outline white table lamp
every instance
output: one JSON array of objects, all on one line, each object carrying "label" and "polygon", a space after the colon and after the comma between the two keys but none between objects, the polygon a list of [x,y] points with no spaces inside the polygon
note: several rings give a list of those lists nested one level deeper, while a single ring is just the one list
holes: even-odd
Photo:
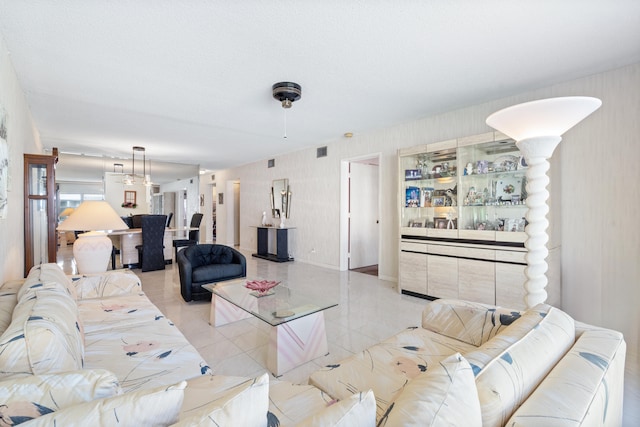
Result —
[{"label": "white table lamp", "polygon": [[599,99],[590,97],[559,97],[528,102],[503,109],[490,115],[486,121],[488,125],[516,140],[516,145],[522,153],[528,166],[526,173],[527,182],[526,186],[527,194],[526,204],[528,208],[526,216],[528,223],[525,229],[527,236],[525,246],[528,250],[526,257],[527,265],[525,270],[526,280],[524,285],[526,292],[525,301],[528,308],[546,301],[547,295],[545,288],[547,284],[546,272],[548,267],[545,260],[548,254],[547,244],[548,240],[547,228],[549,224],[546,216],[549,210],[547,202],[549,194],[546,188],[549,182],[547,174],[549,167],[548,159],[552,156],[554,150],[561,140],[561,135],[599,108],[602,103]]},{"label": "white table lamp", "polygon": [[129,229],[111,206],[105,201],[85,201],[64,221],[58,227],[59,231],[89,231],[79,235],[73,246],[73,252],[79,274],[106,272],[112,249],[112,242],[104,231]]}]

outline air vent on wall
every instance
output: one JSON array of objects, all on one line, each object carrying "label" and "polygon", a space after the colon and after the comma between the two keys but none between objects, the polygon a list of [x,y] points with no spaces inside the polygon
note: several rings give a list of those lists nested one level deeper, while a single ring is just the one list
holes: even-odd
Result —
[{"label": "air vent on wall", "polygon": [[317,148],[317,158],[326,157],[327,155],[327,146],[323,146],[325,147],[321,147]]},{"label": "air vent on wall", "polygon": [[269,159],[268,162],[268,168],[273,168],[275,165],[275,159]]}]

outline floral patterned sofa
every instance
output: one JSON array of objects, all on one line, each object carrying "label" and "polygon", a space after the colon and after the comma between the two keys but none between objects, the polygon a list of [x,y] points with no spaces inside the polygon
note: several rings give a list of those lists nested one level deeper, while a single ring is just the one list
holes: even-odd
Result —
[{"label": "floral patterned sofa", "polygon": [[210,367],[176,327],[148,299],[142,290],[139,278],[128,269],[96,275],[66,276],[56,264],[43,264],[33,268],[25,279],[6,282],[0,289],[0,422],[4,425],[68,426],[79,425],[105,426],[222,425],[263,426],[310,425],[375,425],[375,400],[371,391],[356,392],[337,403],[315,387],[271,380],[266,373],[256,378],[248,378],[214,375],[215,367]]},{"label": "floral patterned sofa", "polygon": [[413,327],[338,363],[329,365],[311,375],[309,382],[336,399],[342,399],[360,391],[372,390],[375,395],[378,426],[432,425],[497,426],[618,426],[622,424],[623,383],[626,343],[619,332],[578,323],[559,309],[542,304],[522,312],[457,300],[438,300],[425,305],[421,327]]}]

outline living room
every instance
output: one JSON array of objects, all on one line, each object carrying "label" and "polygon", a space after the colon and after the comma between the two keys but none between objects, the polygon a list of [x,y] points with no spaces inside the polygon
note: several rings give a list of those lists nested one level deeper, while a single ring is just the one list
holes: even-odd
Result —
[{"label": "living room", "polygon": [[[425,110],[420,115],[380,127],[356,130],[352,138],[344,138],[341,132],[299,149],[283,151],[279,147],[260,159],[211,169],[200,177],[200,194],[204,195],[203,213],[210,218],[214,181],[217,194],[224,194],[225,204],[231,196],[230,183],[240,182],[239,247],[247,251],[255,250],[257,242],[254,226],[259,224],[262,213],[270,208],[268,196],[273,179],[287,178],[292,192],[291,215],[286,224],[294,228],[292,250],[296,262],[337,270],[343,269],[340,228],[343,184],[340,171],[344,162],[374,154],[380,158],[379,259],[379,279],[397,281],[399,244],[398,227],[398,149],[483,133],[490,131],[485,121],[491,113],[520,102],[559,96],[584,95],[602,99],[602,108],[564,135],[551,160],[550,204],[561,204],[561,217],[551,219],[550,227],[559,229],[562,237],[561,256],[562,309],[577,320],[623,332],[628,346],[627,366],[637,366],[640,347],[640,316],[636,308],[640,299],[640,267],[637,262],[640,251],[640,235],[634,208],[640,195],[637,161],[640,149],[635,140],[639,134],[640,76],[638,34],[631,31],[624,43],[632,46],[629,56],[600,64],[592,72],[584,71],[554,83],[505,88],[498,82],[493,83],[494,91],[484,97],[484,101],[449,106],[444,110]],[[23,183],[22,157],[23,153],[43,153],[54,146],[63,147],[61,136],[39,124],[33,114],[35,108],[24,87],[26,83],[12,62],[11,48],[2,37],[0,53],[0,105],[7,114],[8,170],[7,217],[0,220],[2,272],[2,282],[23,277]],[[271,84],[287,76],[287,68],[283,67],[280,74],[269,76],[264,103],[275,110],[274,136],[263,145],[275,146],[282,140],[283,111],[268,91]],[[295,113],[314,97],[313,83],[301,80],[304,97],[287,112],[288,140],[303,129]],[[217,243],[232,244],[227,208],[224,203],[217,210]],[[638,19],[637,6],[630,3],[619,7],[619,13],[627,7],[629,20]],[[587,49],[593,57],[604,56],[609,46]],[[388,92],[388,111],[400,102]],[[317,158],[316,153],[319,146],[327,146],[327,157]],[[562,74],[562,61],[554,57],[546,61],[555,62],[558,75]],[[267,159],[275,158],[275,168],[267,168]],[[217,157],[213,143],[206,156]],[[341,94],[335,93],[335,102],[340,103]],[[147,149],[162,149],[149,143]],[[191,161],[201,163],[198,154]],[[228,107],[242,109],[241,105]]]}]

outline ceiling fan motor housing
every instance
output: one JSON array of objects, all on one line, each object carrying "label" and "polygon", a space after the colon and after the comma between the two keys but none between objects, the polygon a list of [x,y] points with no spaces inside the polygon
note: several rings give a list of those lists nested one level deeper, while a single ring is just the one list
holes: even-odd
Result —
[{"label": "ceiling fan motor housing", "polygon": [[281,82],[275,83],[272,87],[273,97],[281,102],[283,108],[290,108],[293,102],[298,101],[301,97],[301,87],[299,84],[291,82]]}]

